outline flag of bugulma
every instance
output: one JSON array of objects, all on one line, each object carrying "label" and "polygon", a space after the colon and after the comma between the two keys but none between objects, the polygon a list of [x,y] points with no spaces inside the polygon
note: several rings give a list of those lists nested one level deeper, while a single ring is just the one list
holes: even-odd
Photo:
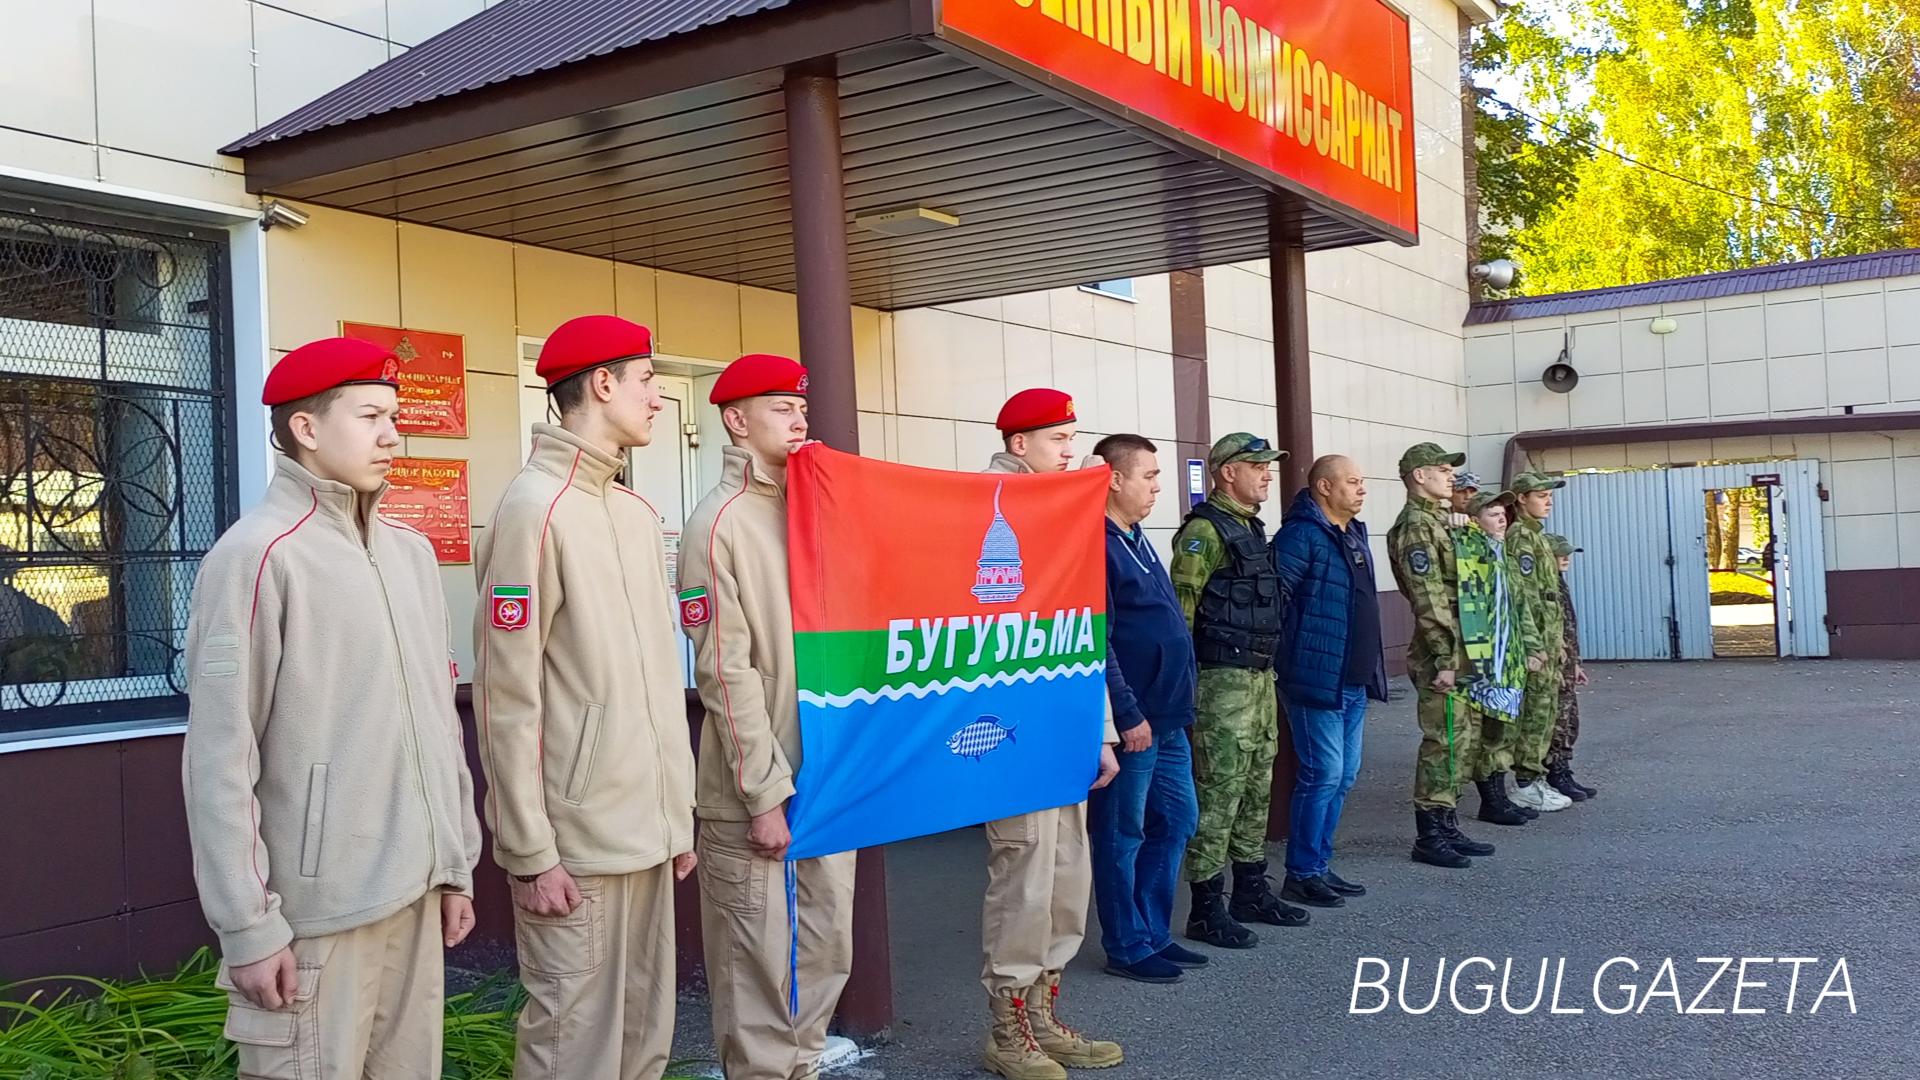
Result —
[{"label": "flag of bugulma", "polygon": [[814,444],[793,456],[788,483],[789,551],[803,754],[789,815],[793,858],[809,858],[1083,801],[1097,773],[1104,714],[1106,644],[1103,515],[1109,472],[1103,468],[1056,474],[984,474],[925,469],[856,457]]}]

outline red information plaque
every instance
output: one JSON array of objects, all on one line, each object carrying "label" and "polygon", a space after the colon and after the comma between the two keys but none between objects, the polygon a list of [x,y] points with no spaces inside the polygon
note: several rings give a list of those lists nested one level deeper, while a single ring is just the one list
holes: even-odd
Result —
[{"label": "red information plaque", "polygon": [[471,563],[468,461],[453,459],[401,458],[394,458],[388,477],[389,489],[381,504],[380,512],[385,517],[417,529],[432,541],[440,564]]},{"label": "red information plaque", "polygon": [[463,335],[458,335],[350,322],[341,322],[341,336],[374,342],[393,350],[401,362],[399,380],[401,412],[397,426],[401,433],[463,438],[468,436]]}]

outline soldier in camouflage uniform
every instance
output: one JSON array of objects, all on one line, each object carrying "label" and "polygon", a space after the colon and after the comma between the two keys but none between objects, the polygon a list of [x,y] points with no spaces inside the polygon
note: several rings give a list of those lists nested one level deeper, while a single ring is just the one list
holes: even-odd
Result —
[{"label": "soldier in camouflage uniform", "polygon": [[1455,806],[1459,784],[1471,775],[1477,734],[1464,692],[1469,665],[1458,612],[1458,571],[1449,521],[1453,469],[1465,462],[1464,454],[1449,453],[1431,442],[1411,446],[1400,458],[1399,469],[1407,490],[1407,503],[1388,534],[1389,561],[1400,590],[1412,609],[1415,625],[1407,656],[1409,674],[1416,691],[1416,714],[1422,737],[1416,763],[1414,790],[1417,837],[1412,852],[1413,860],[1453,869],[1471,866],[1470,855],[1492,855],[1494,846],[1471,840],[1458,830]]},{"label": "soldier in camouflage uniform", "polygon": [[1580,551],[1564,536],[1550,535],[1549,540],[1560,570],[1560,593],[1564,617],[1565,658],[1561,675],[1558,712],[1547,760],[1547,778],[1549,785],[1572,801],[1584,801],[1596,794],[1598,790],[1574,780],[1571,767],[1573,748],[1579,733],[1579,716],[1576,688],[1587,684],[1589,679],[1580,661],[1576,616],[1565,575],[1570,566],[1572,554]]},{"label": "soldier in camouflage uniform", "polygon": [[1559,688],[1565,636],[1557,563],[1542,522],[1551,513],[1555,491],[1566,482],[1532,470],[1515,477],[1508,489],[1516,494],[1517,519],[1506,540],[1515,557],[1522,588],[1528,592],[1546,659],[1545,667],[1529,675],[1514,739],[1513,768],[1517,783],[1511,799],[1517,805],[1540,812],[1562,810],[1572,802],[1545,783],[1545,763],[1559,707]]},{"label": "soldier in camouflage uniform", "polygon": [[[1187,937],[1218,947],[1249,948],[1258,941],[1241,923],[1252,920],[1280,926],[1306,925],[1309,913],[1280,901],[1266,876],[1265,841],[1278,736],[1277,701],[1273,661],[1279,638],[1281,584],[1257,509],[1265,501],[1271,482],[1271,463],[1286,453],[1247,433],[1233,433],[1215,442],[1208,460],[1215,487],[1208,500],[1191,513],[1174,540],[1169,575],[1192,630],[1199,668],[1196,719],[1191,736],[1200,821],[1187,849],[1183,874],[1193,893]],[[1226,898],[1225,868],[1231,859],[1234,882],[1230,907]]]},{"label": "soldier in camouflage uniform", "polygon": [[1465,505],[1472,524],[1453,528],[1456,561],[1460,571],[1460,611],[1466,651],[1474,669],[1465,693],[1475,718],[1478,744],[1470,776],[1480,794],[1479,820],[1505,826],[1524,825],[1531,816],[1506,798],[1503,776],[1512,759],[1511,743],[1528,672],[1545,666],[1536,626],[1526,595],[1519,587],[1514,555],[1504,541],[1509,529],[1512,492],[1478,492]]}]

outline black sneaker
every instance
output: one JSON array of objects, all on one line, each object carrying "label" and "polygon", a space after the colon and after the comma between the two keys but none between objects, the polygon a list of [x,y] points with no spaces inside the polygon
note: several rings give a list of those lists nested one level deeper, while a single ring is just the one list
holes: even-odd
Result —
[{"label": "black sneaker", "polygon": [[1131,964],[1121,964],[1110,959],[1105,968],[1106,973],[1138,982],[1156,984],[1167,984],[1181,981],[1183,974],[1179,966],[1155,953]]},{"label": "black sneaker", "polygon": [[1207,966],[1210,962],[1208,957],[1171,942],[1155,955],[1182,968],[1197,968]]},{"label": "black sneaker", "polygon": [[1283,881],[1280,896],[1284,899],[1307,905],[1325,908],[1344,907],[1345,899],[1336,892],[1319,876],[1300,878],[1289,875]]},{"label": "black sneaker", "polygon": [[1354,897],[1365,895],[1367,890],[1364,886],[1346,881],[1330,870],[1320,876],[1328,887],[1340,895]]}]

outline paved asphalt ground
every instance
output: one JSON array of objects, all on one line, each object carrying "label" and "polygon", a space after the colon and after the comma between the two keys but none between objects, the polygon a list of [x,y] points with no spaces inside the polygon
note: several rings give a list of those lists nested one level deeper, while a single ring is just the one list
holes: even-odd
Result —
[{"label": "paved asphalt ground", "polygon": [[[1260,927],[1261,947],[1237,954],[1208,949],[1215,961],[1176,986],[1144,986],[1104,975],[1096,929],[1066,976],[1063,1016],[1081,1029],[1123,1042],[1127,1063],[1099,1074],[1104,1080],[1269,1077],[1407,1078],[1920,1078],[1920,856],[1920,662],[1722,660],[1710,663],[1593,664],[1577,761],[1580,776],[1602,790],[1598,798],[1517,829],[1484,825],[1463,814],[1466,831],[1501,848],[1465,872],[1412,864],[1409,787],[1416,736],[1410,695],[1374,709],[1368,720],[1365,764],[1336,840],[1335,868],[1371,892],[1301,929]],[[976,829],[896,845],[888,852],[897,1027],[875,1055],[841,1075],[896,1080],[983,1077],[977,1058],[986,1012],[977,978],[984,836]],[[1444,993],[1431,1013],[1348,1015],[1358,957],[1412,960],[1405,999],[1418,1009],[1433,995],[1435,967],[1478,955],[1515,968],[1508,999],[1517,1009],[1531,999],[1543,956],[1551,961],[1544,1001],[1528,1015],[1460,1014]],[[1602,1015],[1593,1000],[1594,969],[1616,955],[1638,961],[1638,975],[1617,964],[1602,984],[1606,1005],[1619,1009],[1627,981],[1645,990],[1664,958],[1672,957],[1683,1004],[1692,1005],[1718,964],[1697,964],[1704,957],[1806,957],[1791,1015],[1784,1013],[1788,967],[1750,964],[1741,1004],[1765,1015],[1676,1014],[1671,996],[1655,997],[1642,1014]],[[1843,955],[1858,1013],[1836,996],[1808,1009]],[[705,1002],[684,1001],[683,1047],[705,1035]],[[1476,965],[1459,980],[1460,1005],[1478,1007],[1477,983],[1500,982]],[[1697,1007],[1727,1009],[1735,972],[1728,969]],[[1559,959],[1567,961],[1559,1003],[1581,1015],[1548,1013]],[[1378,992],[1362,991],[1361,1006],[1378,1004]]]}]

